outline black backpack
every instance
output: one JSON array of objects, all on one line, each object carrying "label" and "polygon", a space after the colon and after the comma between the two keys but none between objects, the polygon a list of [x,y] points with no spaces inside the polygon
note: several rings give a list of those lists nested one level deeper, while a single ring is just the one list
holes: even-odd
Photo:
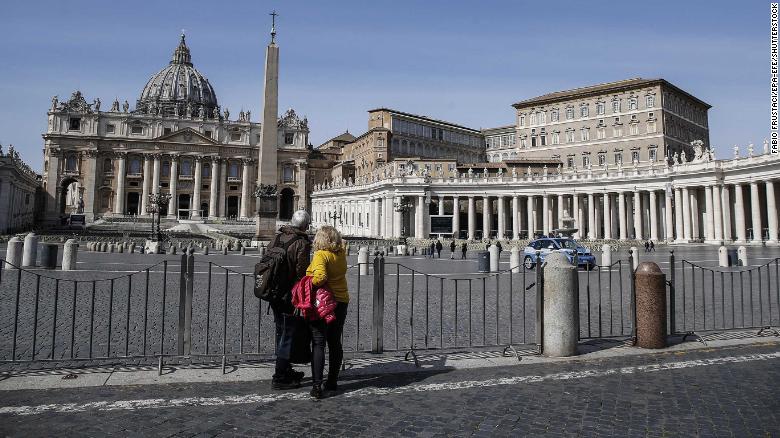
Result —
[{"label": "black backpack", "polygon": [[290,269],[287,258],[287,250],[291,244],[303,238],[297,235],[282,245],[278,245],[279,239],[278,235],[275,241],[256,265],[254,273],[255,279],[255,283],[254,292],[255,296],[263,300],[274,303],[281,302],[288,298],[292,286],[291,281]]}]

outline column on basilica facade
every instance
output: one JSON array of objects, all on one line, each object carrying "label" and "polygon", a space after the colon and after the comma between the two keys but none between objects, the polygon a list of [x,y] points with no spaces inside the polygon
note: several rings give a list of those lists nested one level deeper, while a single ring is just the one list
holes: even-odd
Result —
[{"label": "column on basilica facade", "polygon": [[675,239],[678,243],[684,241],[683,222],[682,192],[680,187],[676,187],[674,190],[674,208],[675,218],[674,223],[675,227]]},{"label": "column on basilica facade", "polygon": [[193,188],[193,194],[192,198],[193,200],[191,209],[192,211],[192,217],[195,219],[199,219],[201,216],[201,211],[200,207],[201,203],[202,174],[202,156],[195,156],[194,158],[195,162]]},{"label": "column on basilica facade", "polygon": [[747,236],[745,220],[744,197],[743,188],[741,184],[734,184],[735,192],[735,215],[736,243],[747,243]]},{"label": "column on basilica facade", "polygon": [[209,213],[208,211],[209,218],[213,219],[218,216],[218,186],[220,173],[219,168],[219,159],[216,157],[211,157],[211,167],[209,187],[210,191],[209,208]]},{"label": "column on basilica facade", "polygon": [[170,167],[169,192],[171,196],[168,207],[167,216],[169,218],[178,218],[178,201],[177,196],[178,174],[178,155],[170,155]]},{"label": "column on basilica facade", "polygon": [[497,206],[497,213],[498,217],[497,226],[497,239],[501,240],[505,239],[506,221],[504,196],[500,195],[496,198]]},{"label": "column on basilica facade", "polygon": [[778,244],[778,215],[776,203],[774,184],[773,180],[768,180],[765,182],[766,194],[766,203],[768,224],[768,230],[769,234],[768,239],[768,243],[773,244]]},{"label": "column on basilica facade", "polygon": [[698,187],[694,187],[689,190],[690,196],[690,202],[691,222],[691,239],[699,239],[701,234],[700,231],[700,227],[699,214],[700,212],[698,200]]},{"label": "column on basilica facade", "polygon": [[476,240],[476,211],[475,200],[474,196],[468,196],[468,240]]},{"label": "column on basilica facade", "polygon": [[515,194],[512,198],[512,239],[517,240],[519,239],[520,227],[519,197]]},{"label": "column on basilica facade", "polygon": [[642,205],[642,192],[635,189],[633,193],[633,197],[634,207],[633,216],[634,238],[640,240],[644,238],[643,222]]},{"label": "column on basilica facade", "polygon": [[[393,237],[400,238],[398,237],[403,237],[403,231],[402,223],[403,219],[402,212],[397,209],[393,208],[393,221],[392,225],[393,231]],[[401,200],[401,196],[396,196],[392,202],[391,200],[391,205],[397,202],[400,206]],[[406,234],[409,234],[408,230]]]},{"label": "column on basilica facade", "polygon": [[664,237],[667,242],[671,242],[675,238],[674,231],[674,219],[673,198],[673,194],[669,192],[664,192],[664,199],[665,204],[664,213],[665,216],[664,221]]},{"label": "column on basilica facade", "polygon": [[490,199],[486,194],[483,198],[483,239],[489,238],[490,234],[491,224],[492,218],[490,204]]},{"label": "column on basilica facade", "polygon": [[251,168],[252,160],[248,158],[244,158],[242,161],[242,183],[241,190],[240,213],[240,218],[246,218],[250,217],[249,214],[251,195],[250,194],[250,185],[252,181],[251,174]]},{"label": "column on basilica facade", "polygon": [[708,185],[704,187],[705,193],[705,206],[706,210],[704,214],[705,214],[705,237],[706,241],[711,242],[715,241],[715,220],[713,197],[713,193],[712,186]]},{"label": "column on basilica facade", "polygon": [[460,222],[460,215],[459,196],[455,196],[453,199],[453,217],[452,221],[453,227],[453,238],[459,238]]},{"label": "column on basilica facade", "polygon": [[565,205],[565,200],[563,195],[559,194],[557,197],[557,219],[556,228],[563,228],[563,219],[565,215],[566,210]]},{"label": "column on basilica facade", "polygon": [[593,240],[597,238],[595,227],[595,198],[593,193],[588,193],[588,199],[587,197],[588,205],[588,216],[587,233],[588,239]]},{"label": "column on basilica facade", "polygon": [[761,204],[759,194],[759,188],[757,180],[750,183],[750,187],[751,199],[750,197],[752,218],[751,224],[753,232],[752,243],[761,243],[763,240],[763,231],[761,209]]},{"label": "column on basilica facade", "polygon": [[415,217],[415,237],[419,239],[425,238],[423,228],[424,230],[423,221],[424,223],[423,215],[423,211],[425,207],[425,195],[418,195],[416,200]]},{"label": "column on basilica facade", "polygon": [[527,219],[528,239],[533,239],[535,231],[534,223],[535,219],[535,213],[534,196],[527,196],[526,205],[527,212],[526,213]]},{"label": "column on basilica facade", "polygon": [[388,238],[393,237],[392,226],[393,212],[392,199],[392,195],[386,194],[383,198],[383,215],[382,228],[381,232],[383,237]]},{"label": "column on basilica facade", "polygon": [[124,207],[125,203],[125,193],[126,171],[126,158],[127,154],[124,152],[120,152],[116,154],[118,171],[117,169],[116,180],[116,188],[115,199],[114,214],[120,215],[125,213]]},{"label": "column on basilica facade", "polygon": [[160,178],[161,158],[161,154],[153,154],[153,162],[152,185],[152,193],[156,195],[160,193]]},{"label": "column on basilica facade", "polygon": [[444,215],[445,213],[444,196],[439,196],[438,199],[438,215]]},{"label": "column on basilica facade", "polygon": [[228,159],[220,159],[220,167],[219,178],[217,181],[219,184],[219,194],[218,198],[219,212],[218,214],[220,218],[225,218],[227,214],[226,206],[227,198],[227,171]]},{"label": "column on basilica facade", "polygon": [[626,204],[625,194],[622,190],[618,194],[618,204],[619,226],[619,240],[627,240],[627,227]]},{"label": "column on basilica facade", "polygon": [[143,170],[142,191],[140,207],[140,212],[138,213],[142,216],[147,216],[148,200],[150,192],[150,188],[152,184],[152,178],[150,178],[152,170],[152,158],[147,154],[143,154]]},{"label": "column on basilica facade", "polygon": [[655,190],[649,190],[649,204],[650,226],[650,240],[657,242],[659,239],[659,234],[658,211],[658,205],[657,194]]},{"label": "column on basilica facade", "polygon": [[549,195],[545,194],[542,197],[542,231],[545,236],[550,236],[550,217],[549,210],[550,212],[549,199]]}]

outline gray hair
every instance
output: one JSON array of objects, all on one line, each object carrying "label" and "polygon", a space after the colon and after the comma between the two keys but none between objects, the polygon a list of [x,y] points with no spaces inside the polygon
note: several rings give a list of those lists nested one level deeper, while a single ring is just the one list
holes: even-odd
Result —
[{"label": "gray hair", "polygon": [[293,227],[297,228],[301,230],[307,230],[311,222],[310,214],[304,210],[298,210],[294,212],[294,213],[289,224]]}]

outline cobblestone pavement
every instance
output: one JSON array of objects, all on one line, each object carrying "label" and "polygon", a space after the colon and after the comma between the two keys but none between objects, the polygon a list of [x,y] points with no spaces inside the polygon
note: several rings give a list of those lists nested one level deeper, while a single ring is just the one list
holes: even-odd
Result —
[{"label": "cobblestone pavement", "polygon": [[339,392],[318,402],[310,399],[304,389],[280,392],[269,390],[268,382],[181,384],[6,392],[0,403],[0,433],[5,436],[95,436],[118,435],[151,436],[550,436],[689,436],[765,437],[780,435],[780,396],[780,344],[766,344],[582,361],[553,362],[481,369],[424,371],[391,375],[343,376]]}]

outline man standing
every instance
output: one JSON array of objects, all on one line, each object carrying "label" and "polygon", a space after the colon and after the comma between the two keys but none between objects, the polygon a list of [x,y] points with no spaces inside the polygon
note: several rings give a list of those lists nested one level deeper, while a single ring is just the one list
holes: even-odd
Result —
[{"label": "man standing", "polygon": [[465,241],[461,244],[461,247],[462,255],[461,259],[466,259],[467,249],[467,245]]},{"label": "man standing", "polygon": [[454,253],[456,249],[456,244],[454,239],[453,239],[450,244],[450,247],[451,255],[450,259],[454,259]]},{"label": "man standing", "polygon": [[437,239],[435,248],[439,259],[441,258],[441,252],[443,248],[443,246],[440,240]]},{"label": "man standing", "polygon": [[300,382],[305,373],[294,371],[290,362],[297,317],[292,314],[294,310],[291,300],[291,289],[305,274],[309,263],[311,244],[306,232],[310,223],[310,216],[305,210],[299,210],[294,213],[289,225],[282,226],[267,248],[286,247],[286,256],[288,280],[284,297],[281,301],[271,303],[275,322],[276,354],[275,372],[272,379],[272,389],[292,389],[300,387]]}]

